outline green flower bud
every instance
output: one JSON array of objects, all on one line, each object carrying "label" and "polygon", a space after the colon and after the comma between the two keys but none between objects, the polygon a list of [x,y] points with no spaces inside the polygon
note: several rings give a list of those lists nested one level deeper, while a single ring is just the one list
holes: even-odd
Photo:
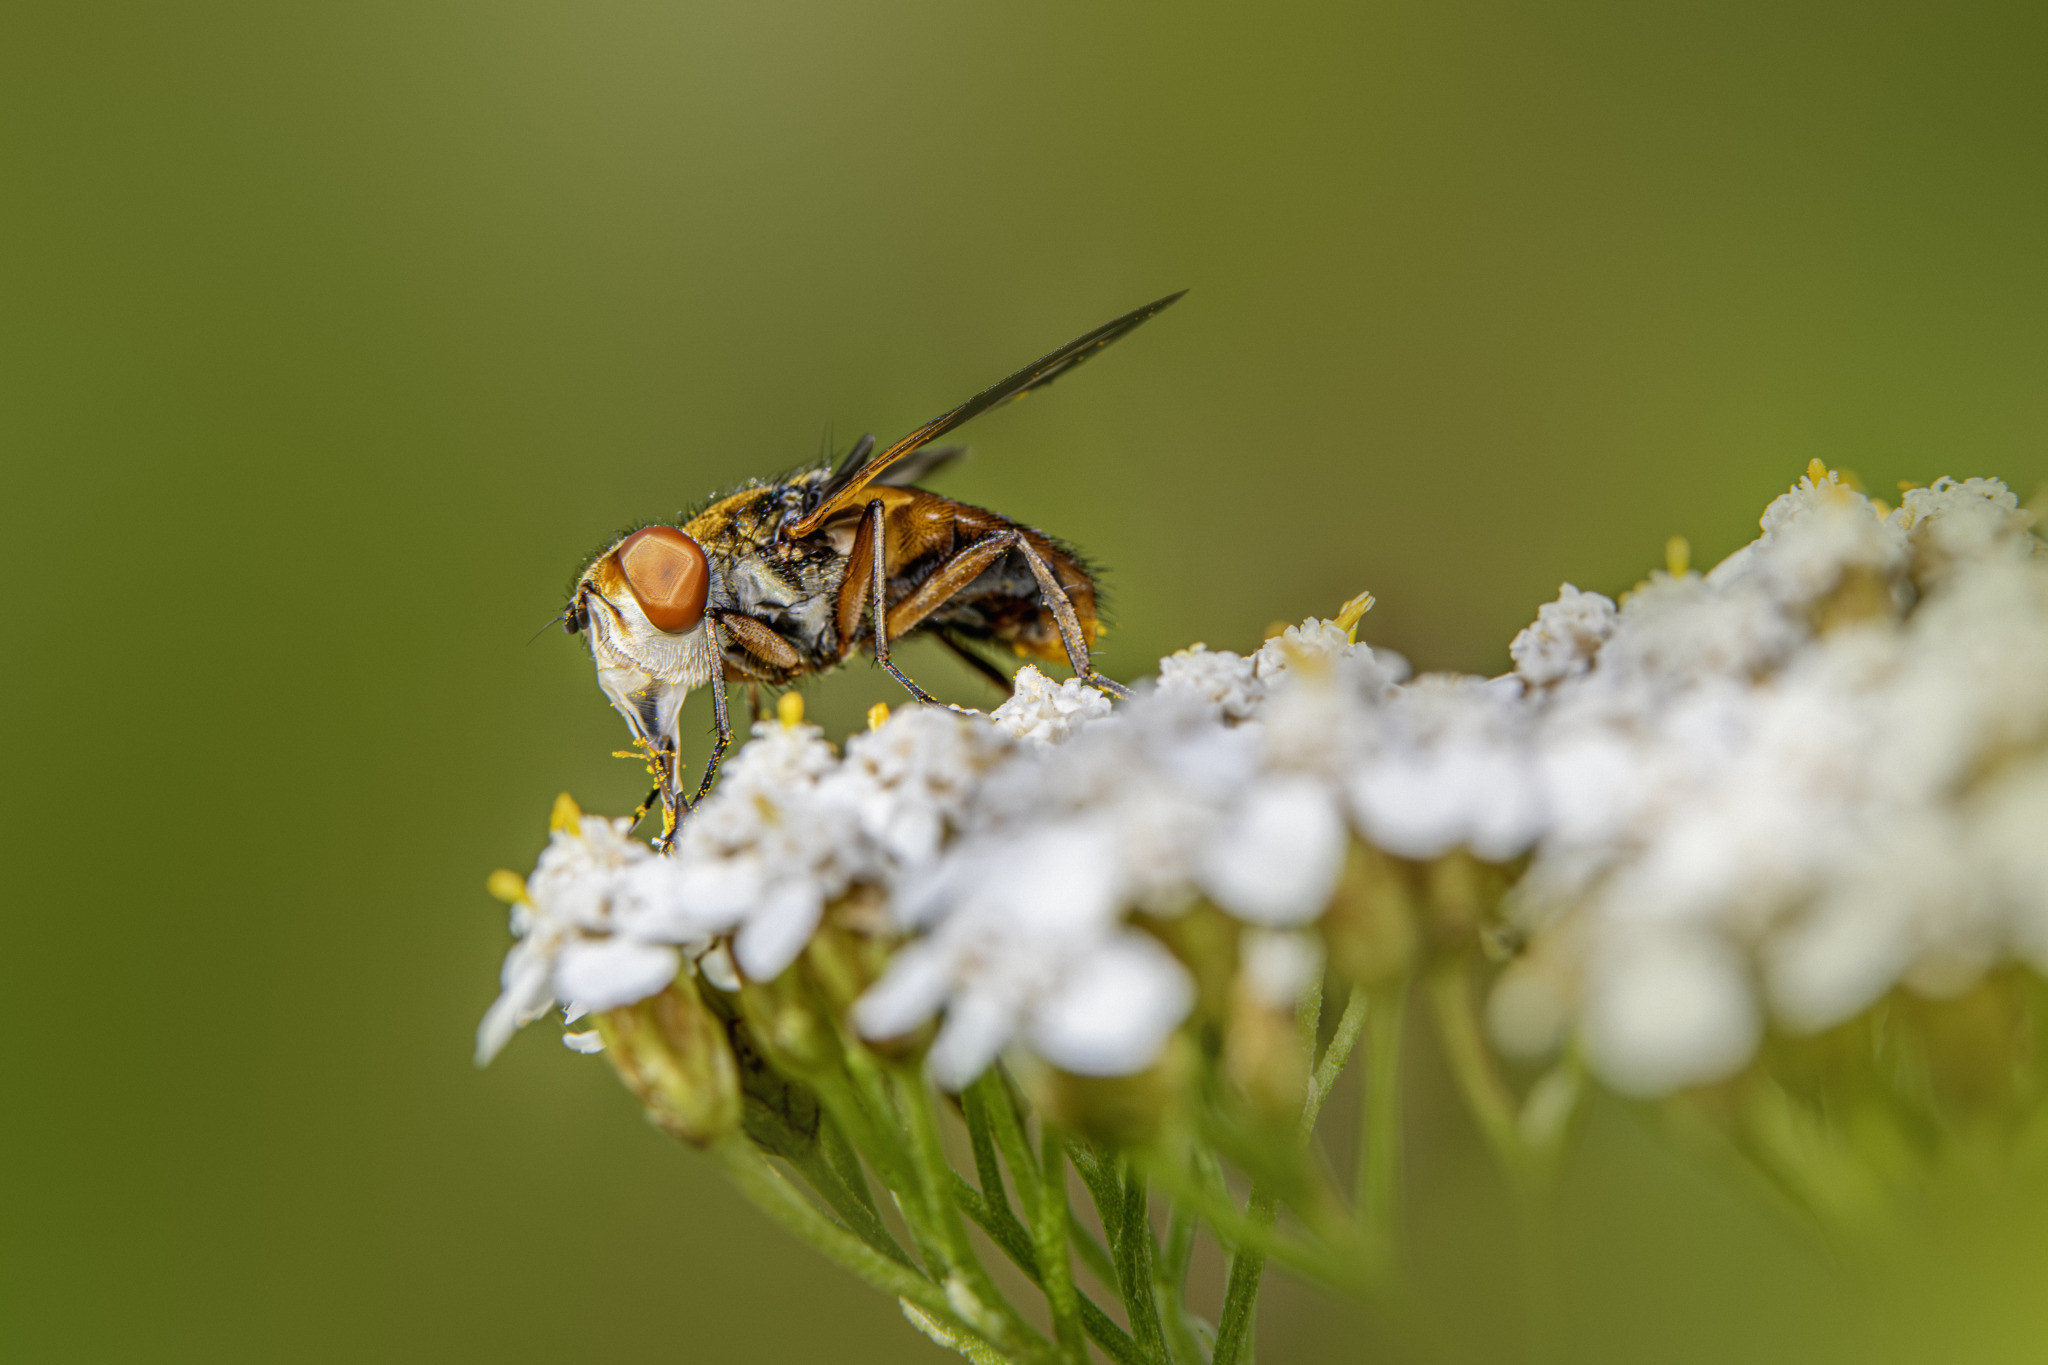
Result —
[{"label": "green flower bud", "polygon": [[661,994],[596,1016],[612,1064],[658,1126],[693,1145],[707,1146],[737,1129],[741,1119],[741,1081],[725,1024],[706,1006],[692,977],[681,975]]},{"label": "green flower bud", "polygon": [[831,1023],[821,1015],[821,1006],[800,965],[767,982],[746,980],[739,993],[740,1012],[755,1042],[764,1054],[786,1069],[800,1074],[831,1065],[838,1047]]},{"label": "green flower bud", "polygon": [[1094,1142],[1117,1149],[1144,1146],[1156,1138],[1181,1109],[1197,1066],[1196,1050],[1184,1034],[1176,1037],[1159,1061],[1143,1072],[1126,1076],[1083,1076],[1027,1062],[1020,1077],[1030,1102],[1044,1120]]},{"label": "green flower bud", "polygon": [[1417,949],[1417,897],[1411,867],[1367,845],[1354,843],[1347,857],[1345,870],[1322,925],[1331,964],[1338,974],[1355,983],[1371,986],[1396,978],[1406,971]]}]

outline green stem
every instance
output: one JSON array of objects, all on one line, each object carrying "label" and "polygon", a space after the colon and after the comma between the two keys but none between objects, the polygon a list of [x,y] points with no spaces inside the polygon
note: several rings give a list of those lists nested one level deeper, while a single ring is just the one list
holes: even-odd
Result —
[{"label": "green stem", "polygon": [[[1248,1239],[1240,1243],[1232,1258],[1212,1365],[1237,1365],[1250,1340],[1252,1318],[1265,1259],[1263,1252]],[[1252,1225],[1270,1228],[1276,1212],[1273,1199],[1254,1189],[1245,1218]]]},{"label": "green stem", "polygon": [[1154,1294],[1154,1264],[1156,1249],[1149,1211],[1146,1177],[1134,1164],[1124,1164],[1122,1235],[1113,1246],[1132,1334],[1149,1357],[1165,1361],[1165,1342]]},{"label": "green stem", "polygon": [[1173,1201],[1170,1208],[1167,1241],[1155,1265],[1154,1292],[1165,1335],[1169,1359],[1176,1365],[1206,1365],[1206,1359],[1194,1332],[1186,1299],[1186,1279],[1192,1254],[1196,1222],[1191,1210],[1181,1201]]},{"label": "green stem", "polygon": [[1368,995],[1363,987],[1353,987],[1329,1044],[1313,1072],[1298,1131],[1304,1143],[1312,1133],[1324,1103],[1349,1060],[1362,1027],[1368,1016]]},{"label": "green stem", "polygon": [[1133,1336],[1149,1361],[1164,1360],[1163,1338],[1152,1301],[1151,1278],[1151,1230],[1145,1207],[1142,1181],[1136,1187],[1135,1223],[1131,1187],[1112,1160],[1077,1142],[1067,1142],[1064,1149],[1087,1188],[1109,1240],[1112,1273],[1106,1279],[1121,1295]]},{"label": "green stem", "polygon": [[1478,1016],[1474,985],[1465,962],[1458,960],[1430,974],[1428,987],[1437,1029],[1456,1084],[1482,1132],[1505,1171],[1519,1185],[1526,1179],[1528,1163],[1516,1120],[1516,1104],[1487,1047]]},{"label": "green stem", "polygon": [[820,1212],[780,1175],[756,1147],[736,1134],[713,1146],[712,1153],[744,1196],[797,1239],[877,1289],[914,1305],[928,1316],[967,1337],[981,1337],[980,1331],[961,1320],[942,1288],[923,1275],[875,1251]]},{"label": "green stem", "polygon": [[941,1250],[954,1281],[983,1309],[975,1329],[1015,1355],[1027,1355],[1035,1359],[1052,1359],[1052,1349],[997,1288],[974,1254],[953,1188],[959,1178],[946,1160],[931,1090],[919,1069],[905,1066],[896,1072],[896,1088],[910,1129],[912,1152],[919,1166],[925,1207],[932,1215]]},{"label": "green stem", "polygon": [[963,1110],[969,1131],[982,1195],[992,1210],[998,1209],[1005,1214],[1012,1214],[998,1156],[996,1140],[992,1132],[986,1087],[989,1078],[986,1074],[962,1094]]},{"label": "green stem", "polygon": [[820,1143],[825,1159],[842,1184],[873,1214],[879,1219],[879,1208],[875,1202],[857,1149],[848,1141],[842,1128],[828,1109],[820,1126]]},{"label": "green stem", "polygon": [[[1113,1259],[1100,1240],[1082,1221],[1069,1204],[1066,1215],[1069,1241],[1090,1273],[1105,1287],[1114,1287],[1116,1282]],[[1060,1192],[1064,1204],[1064,1187]]]},{"label": "green stem", "polygon": [[1194,1209],[1174,1198],[1165,1221],[1165,1242],[1153,1271],[1153,1295],[1159,1304],[1159,1324],[1164,1327],[1167,1356],[1176,1365],[1205,1365],[1208,1360],[1194,1334],[1194,1326],[1188,1317],[1188,1263],[1194,1259]]},{"label": "green stem", "polygon": [[[1104,1161],[1084,1145],[1069,1140],[1064,1145],[1065,1152],[1089,1193],[1110,1246],[1113,1261],[1114,1251],[1121,1234],[1123,1210],[1120,1186]],[[1117,1284],[1117,1273],[1113,1264],[1106,1283]]]},{"label": "green stem", "polygon": [[1401,1163],[1400,1064],[1408,980],[1404,977],[1384,991],[1369,1016],[1366,1068],[1360,1136],[1357,1202],[1359,1224],[1371,1253],[1382,1265],[1392,1265],[1397,1245],[1399,1178]]},{"label": "green stem", "polygon": [[868,1156],[906,1224],[922,1261],[935,1271],[947,1263],[934,1231],[934,1220],[925,1205],[921,1184],[901,1130],[896,1124],[893,1104],[878,1111],[876,1103],[849,1084],[846,1075],[821,1071],[807,1078],[812,1083],[832,1121],[827,1127],[839,1127],[848,1141]]},{"label": "green stem", "polygon": [[914,1262],[890,1233],[871,1203],[850,1189],[826,1156],[814,1150],[801,1158],[789,1158],[791,1166],[798,1171],[848,1227],[871,1248],[906,1267],[914,1268]]},{"label": "green stem", "polygon": [[1147,1156],[1146,1170],[1172,1198],[1186,1203],[1196,1215],[1209,1224],[1227,1249],[1235,1253],[1253,1249],[1262,1257],[1270,1257],[1319,1284],[1343,1292],[1355,1292],[1360,1288],[1356,1272],[1331,1262],[1322,1252],[1305,1246],[1274,1231],[1270,1219],[1262,1223],[1240,1210],[1224,1191],[1214,1189],[1179,1169],[1172,1161]]},{"label": "green stem", "polygon": [[[853,1037],[843,1035],[841,1054],[850,1090],[839,1084],[839,1077],[833,1077],[834,1089],[844,1089],[852,1108],[867,1118],[866,1132],[853,1134],[857,1143],[891,1169],[885,1179],[893,1189],[915,1189],[918,1177],[915,1155],[904,1134],[905,1122],[892,1096],[886,1079],[868,1050]],[[867,1148],[865,1138],[874,1140],[880,1152]]]},{"label": "green stem", "polygon": [[[1045,1288],[1038,1259],[1027,1236],[1013,1218],[1006,1223],[995,1217],[971,1186],[956,1177],[955,1193],[962,1211],[988,1234],[992,1242],[1036,1285]],[[1134,1340],[1086,1295],[1076,1290],[1079,1318],[1083,1331],[1121,1365],[1147,1365]]]},{"label": "green stem", "polygon": [[1318,977],[1311,982],[1297,1009],[1298,1035],[1305,1055],[1311,1058],[1315,1056],[1317,1038],[1319,1033],[1323,1000],[1323,981]]},{"label": "green stem", "polygon": [[1063,1352],[1077,1365],[1085,1365],[1085,1351],[1082,1345],[1078,1292],[1074,1281],[1068,1243],[1068,1212],[1065,1199],[1064,1160],[1059,1139],[1049,1129],[1041,1128],[1041,1165],[1037,1200],[1032,1210],[1034,1250],[1041,1273],[1041,1282],[1054,1322],[1056,1339]]}]

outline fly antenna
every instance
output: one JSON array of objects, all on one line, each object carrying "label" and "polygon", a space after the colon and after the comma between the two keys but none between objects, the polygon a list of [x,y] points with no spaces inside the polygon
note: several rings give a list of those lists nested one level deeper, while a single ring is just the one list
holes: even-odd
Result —
[{"label": "fly antenna", "polygon": [[529,646],[543,634],[553,627],[565,621],[569,615],[569,608],[565,607],[562,611],[545,623],[526,641]]}]

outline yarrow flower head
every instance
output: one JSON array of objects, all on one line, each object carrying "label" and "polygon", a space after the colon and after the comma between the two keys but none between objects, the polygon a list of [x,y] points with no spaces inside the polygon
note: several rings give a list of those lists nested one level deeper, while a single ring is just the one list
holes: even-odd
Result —
[{"label": "yarrow flower head", "polygon": [[[1578,1032],[1595,1071],[1622,1089],[1651,1094],[1728,1075],[1749,1063],[1770,1021],[1792,1032],[1830,1027],[1897,988],[1953,993],[2016,952],[2048,966],[2048,901],[2028,825],[2048,783],[2048,575],[2017,499],[1996,480],[1940,480],[1889,510],[1819,465],[1765,510],[1757,539],[1702,576],[1682,550],[1620,602],[1568,584],[1512,642],[1506,677],[1407,676],[1405,662],[1355,639],[1370,596],[1278,632],[1249,656],[1197,645],[1161,660],[1157,681],[1119,708],[1088,683],[1021,669],[1012,698],[986,716],[929,706],[884,710],[840,752],[796,711],[759,725],[664,858],[594,818],[558,831],[521,898],[503,992],[479,1039],[483,1056],[554,1001],[596,1011],[650,994],[701,957],[716,984],[775,980],[799,959],[832,905],[864,890],[877,908],[865,930],[892,948],[849,1022],[867,1038],[901,1038],[936,1020],[930,1066],[947,1085],[966,1085],[1007,1048],[1022,1047],[1080,1075],[1148,1067],[1191,1013],[1199,964],[1165,925],[1203,905],[1260,934],[1312,931],[1340,895],[1350,850],[1363,847],[1419,867],[1458,857],[1510,870],[1503,935],[1524,945],[1491,996],[1492,1030],[1509,1050],[1540,1055]],[[1245,962],[1270,984],[1280,947]]]}]

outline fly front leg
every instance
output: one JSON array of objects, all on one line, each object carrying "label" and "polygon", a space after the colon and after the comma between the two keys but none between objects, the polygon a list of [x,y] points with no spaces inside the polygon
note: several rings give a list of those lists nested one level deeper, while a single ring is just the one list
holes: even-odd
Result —
[{"label": "fly front leg", "polygon": [[686,809],[693,810],[709,792],[721,768],[722,760],[734,737],[734,733],[729,716],[727,695],[723,675],[721,671],[713,674],[711,685],[716,731],[714,746],[698,789]]},{"label": "fly front leg", "polygon": [[664,749],[660,778],[654,791],[635,814],[635,824],[658,798],[662,806],[663,830],[651,843],[657,852],[670,851],[682,823],[701,802],[714,783],[733,737],[723,668],[713,670],[710,682],[716,728],[714,745],[695,795],[686,800],[680,795],[680,751],[672,746]]},{"label": "fly front leg", "polygon": [[629,830],[636,829],[650,811],[662,798],[665,792],[665,783],[658,780],[648,794],[636,808],[632,815]]}]

